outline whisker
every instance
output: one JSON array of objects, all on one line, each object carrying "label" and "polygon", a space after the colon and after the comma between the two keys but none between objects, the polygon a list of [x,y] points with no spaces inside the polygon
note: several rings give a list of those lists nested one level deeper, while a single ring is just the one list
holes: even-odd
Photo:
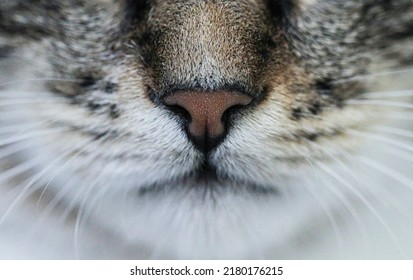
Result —
[{"label": "whisker", "polygon": [[385,126],[375,126],[375,130],[376,129],[380,131],[395,135],[400,136],[406,137],[409,138],[413,138],[413,133],[407,130],[398,128],[391,127]]},{"label": "whisker", "polygon": [[[401,207],[398,200],[396,200],[393,194],[389,192],[387,188],[378,188],[376,183],[372,182],[370,177],[367,178],[363,172],[356,173],[354,170],[350,170],[349,166],[345,164],[342,160],[336,159],[336,162],[355,180],[360,183],[361,188],[362,187],[379,201],[383,205],[387,205],[391,199],[391,204],[401,213],[408,218],[410,215],[405,207]],[[347,154],[347,158],[351,158],[354,156],[347,152],[343,152]],[[385,150],[394,149],[393,147],[387,146]],[[382,195],[375,194],[381,189]],[[367,188],[367,186],[375,186],[375,188]],[[365,181],[370,178],[369,182]],[[386,199],[382,199],[384,196]],[[383,191],[385,193],[383,196]]]},{"label": "whisker", "polygon": [[86,139],[89,141],[81,142],[81,144],[77,147],[80,147],[80,149],[73,153],[68,160],[64,161],[64,163],[57,168],[53,175],[51,175],[43,189],[38,199],[37,203],[36,208],[39,208],[39,205],[44,195],[52,181],[56,178],[56,176],[60,174],[72,161],[89,148],[92,144],[96,144],[93,140],[89,139]]},{"label": "whisker", "polygon": [[413,120],[413,113],[407,112],[392,112],[389,116],[390,119],[402,120],[411,121]]},{"label": "whisker", "polygon": [[[361,219],[357,214],[356,210],[352,206],[350,201],[345,198],[340,191],[335,191],[327,182],[326,187],[342,202],[347,209],[357,225],[360,231],[361,237],[362,235],[363,240],[367,240],[367,234],[363,226]],[[331,213],[328,206],[322,207],[323,209],[327,208],[326,210],[326,214],[333,229],[334,234],[337,241],[339,252],[341,254],[343,247],[341,235],[339,229],[339,227]],[[316,162],[310,157],[296,149],[297,153],[302,155],[308,164],[315,170],[321,169],[317,166],[316,167]],[[316,191],[312,196],[316,198],[319,202],[320,199],[317,199],[317,193]],[[314,192],[308,188],[309,193]],[[325,180],[316,180],[321,182]],[[314,174],[318,174],[316,171]],[[313,184],[307,184],[310,186]],[[367,244],[367,242],[364,243]]]},{"label": "whisker", "polygon": [[391,169],[383,165],[364,156],[359,156],[357,157],[367,165],[385,174],[404,185],[413,190],[413,181],[411,180],[407,177],[402,174]]},{"label": "whisker", "polygon": [[[59,186],[59,190],[47,204],[45,208],[42,210],[42,214],[39,220],[43,219],[42,217],[46,218],[64,199],[68,194],[74,191],[75,192],[70,195],[70,199],[64,203],[65,207],[58,220],[60,222],[64,222],[73,211],[75,211],[79,201],[83,201],[84,197],[84,188],[79,185],[79,181],[74,177],[69,181],[65,182],[63,185]],[[85,150],[91,145],[97,145],[105,141],[105,137],[103,137],[97,141],[92,141],[84,146],[74,155],[68,160],[70,161]],[[38,200],[38,205],[48,186],[51,182],[63,169],[64,168],[60,168],[60,171],[56,172],[49,180],[42,192]],[[88,172],[88,176],[82,177],[82,183],[92,181],[96,179],[96,173]],[[95,155],[82,161],[82,166],[86,167],[93,163],[95,164],[96,159]],[[93,196],[98,196],[95,192]],[[105,172],[101,169],[102,174]],[[64,164],[67,165],[68,161]]]},{"label": "whisker", "polygon": [[82,82],[81,80],[77,79],[66,79],[50,77],[51,78],[37,78],[29,79],[17,80],[4,83],[1,83],[0,86],[4,86],[14,84],[25,83],[29,82],[44,81],[48,81],[67,82],[71,82],[75,83]]},{"label": "whisker", "polygon": [[363,99],[365,97],[366,97],[370,99],[385,99],[398,98],[409,97],[413,97],[413,90],[400,90],[396,91],[391,91],[375,92],[371,92],[362,94]]},{"label": "whisker", "polygon": [[378,220],[382,225],[397,246],[400,252],[402,252],[403,251],[401,245],[393,231],[391,229],[383,218],[365,197],[364,195],[353,186],[346,181],[339,175],[330,168],[329,168],[324,164],[320,162],[318,164],[325,172],[331,176],[341,184],[351,191],[352,193],[356,195],[356,197],[362,201]]},{"label": "whisker", "polygon": [[44,98],[48,100],[53,99],[61,100],[65,100],[65,97],[57,95],[55,95],[48,91],[35,91],[29,90],[31,91],[13,90],[0,90],[0,100],[34,100],[42,98]]},{"label": "whisker", "polygon": [[22,141],[27,140],[33,137],[49,135],[56,133],[57,132],[44,131],[42,132],[36,131],[36,133],[33,133],[33,132],[21,135],[15,137],[11,137],[4,139],[0,141],[0,147],[3,146],[15,143]]},{"label": "whisker", "polygon": [[348,100],[347,103],[348,105],[352,105],[377,106],[392,107],[406,109],[413,109],[413,104],[401,102],[391,102],[376,100],[356,100],[352,99],[354,100]]},{"label": "whisker", "polygon": [[90,196],[97,185],[102,178],[103,176],[103,170],[102,170],[99,175],[96,176],[95,180],[91,183],[86,191],[82,193],[83,198],[81,202],[80,203],[79,209],[77,213],[74,231],[74,238],[75,258],[78,259],[79,257],[79,249],[78,251],[79,245],[79,238],[81,222],[84,216],[85,209],[87,202],[90,198]]},{"label": "whisker", "polygon": [[[47,204],[45,208],[42,211],[42,216],[46,217],[62,202],[66,200],[64,200],[68,194],[70,194],[70,198],[68,202],[69,203],[65,203],[64,208],[58,220],[61,222],[65,221],[68,217],[76,208],[78,201],[82,199],[84,194],[84,189],[87,187],[82,187],[79,183],[79,178],[73,177],[60,186],[59,185],[60,189]],[[92,181],[96,178],[96,174],[91,172],[86,176],[82,178],[82,183]]]},{"label": "whisker", "polygon": [[[348,165],[343,162],[344,158],[349,159],[355,157],[347,151],[341,151],[345,156],[341,159],[334,156],[334,152],[330,149],[313,142],[307,141],[310,145],[318,145],[319,149],[326,153],[334,162],[338,163],[343,170],[348,173],[350,177],[356,181],[362,187],[378,200],[381,204],[386,205],[389,201],[392,196],[386,189],[382,190],[386,192],[386,195],[381,195],[383,196],[378,195],[369,188],[365,186],[372,185],[376,185],[372,183],[367,183],[365,179],[367,179],[362,172],[356,174],[355,170],[350,169]],[[393,205],[397,209],[407,217],[405,209],[401,209],[399,204],[397,200],[392,199]],[[386,150],[392,148],[389,146],[387,146]],[[380,197],[386,197],[386,200],[384,200]],[[378,190],[377,188],[373,189],[377,192]]]},{"label": "whisker", "polygon": [[39,164],[39,160],[38,159],[34,159],[36,160],[27,161],[22,164],[17,165],[12,168],[8,169],[0,174],[0,181],[4,182],[21,174],[35,167]]},{"label": "whisker", "polygon": [[314,184],[308,183],[307,184],[308,188],[305,188],[321,207],[328,220],[329,223],[333,231],[334,236],[337,243],[338,255],[342,255],[343,249],[344,247],[342,234],[340,233],[339,226],[334,215],[333,215],[331,207],[323,200],[322,201],[322,196],[320,196],[316,190],[313,190],[312,185]]},{"label": "whisker", "polygon": [[380,77],[384,76],[397,75],[408,73],[412,73],[413,71],[413,67],[409,67],[409,68],[391,71],[372,73],[371,74],[357,75],[352,77],[340,79],[333,81],[332,84],[340,84],[348,82],[359,81]]},{"label": "whisker", "polygon": [[[333,187],[328,183],[324,185],[343,203],[343,204],[347,210],[350,214],[357,226],[364,241],[363,244],[367,244],[368,240],[368,235],[364,226],[364,224],[360,216],[355,208],[351,202],[340,190]],[[307,156],[303,156],[306,160],[312,167],[317,169],[323,171],[323,173],[327,173],[325,171],[321,169],[318,163]],[[311,145],[315,145],[315,143],[308,141],[307,142]],[[333,158],[334,160],[334,156],[331,155]],[[325,180],[321,180],[319,181],[323,181]]]},{"label": "whisker", "polygon": [[36,147],[36,145],[35,144],[28,141],[24,141],[26,142],[21,142],[10,144],[4,147],[1,147],[0,150],[0,160],[8,157],[11,155],[19,152],[26,149],[31,149],[31,147]]},{"label": "whisker", "polygon": [[325,201],[321,200],[320,196],[318,195],[316,191],[315,191],[310,188],[306,188],[306,189],[310,194],[317,202],[321,207],[323,211],[327,218],[333,232],[337,245],[338,255],[342,255],[343,249],[344,247],[342,239],[342,235],[340,231],[340,228],[333,214],[331,213],[332,211],[331,207],[329,207]]},{"label": "whisker", "polygon": [[[42,212],[42,215],[45,217],[49,214],[62,202],[66,195],[73,191],[76,191],[70,195],[69,201],[65,204],[65,208],[61,215],[60,214],[59,222],[62,222],[67,219],[70,214],[75,210],[78,205],[78,201],[84,197],[84,189],[88,186],[82,187],[82,184],[79,185],[79,180],[74,176],[62,185],[61,184],[60,189],[48,203]],[[88,172],[87,176],[82,177],[82,183],[92,181],[96,179],[96,173]],[[94,161],[95,157],[85,160],[84,166],[87,166]]]},{"label": "whisker", "polygon": [[[62,154],[58,157],[56,158],[39,172],[35,175],[26,181],[30,181],[21,189],[20,193],[14,200],[3,214],[0,219],[0,225],[4,223],[5,220],[11,211],[25,198],[33,192],[29,192],[29,191],[35,183],[39,180],[52,168],[59,162],[74,151],[79,145],[79,143],[75,143],[77,144],[69,148]],[[75,148],[72,147],[74,146]]]},{"label": "whisker", "polygon": [[395,146],[410,152],[413,152],[413,147],[402,142],[384,136],[367,133],[358,131],[351,129],[349,129],[348,128],[347,133],[356,135],[364,137],[368,139],[376,140],[381,142],[389,144],[393,146]]},{"label": "whisker", "polygon": [[51,104],[57,104],[62,102],[57,102],[56,100],[68,102],[62,98],[60,99],[55,98],[55,100],[49,98],[43,99],[32,98],[34,99],[29,101],[25,100],[15,100],[8,102],[1,101],[0,103],[0,107],[10,106],[23,105],[42,104],[46,103]]},{"label": "whisker", "polygon": [[408,161],[413,163],[413,158],[410,154],[406,153],[398,147],[395,147],[388,145],[384,151],[391,154],[392,155],[404,160]]},{"label": "whisker", "polygon": [[357,210],[348,198],[339,190],[335,188],[330,186],[330,184],[325,184],[328,189],[338,198],[339,198],[349,212],[352,217],[360,230],[363,240],[368,240],[368,235],[364,226],[364,224]]},{"label": "whisker", "polygon": [[[26,109],[21,109],[21,107],[17,107],[17,108],[11,106],[9,107],[3,107],[0,111],[0,120],[5,121],[5,120],[9,121],[13,121],[26,122],[28,118],[27,116],[28,112],[28,110]],[[44,112],[40,112],[40,114],[42,113]]]},{"label": "whisker", "polygon": [[30,122],[30,125],[26,124],[20,125],[14,124],[16,125],[4,126],[0,126],[0,135],[6,135],[10,133],[11,133],[15,135],[20,134],[24,132],[32,131],[35,128],[41,127],[45,125],[53,124],[56,121],[49,120],[45,120],[47,121],[34,121]]}]

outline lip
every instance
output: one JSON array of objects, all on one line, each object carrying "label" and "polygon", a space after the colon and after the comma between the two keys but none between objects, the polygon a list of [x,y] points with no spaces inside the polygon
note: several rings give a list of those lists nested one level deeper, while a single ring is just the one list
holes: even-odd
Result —
[{"label": "lip", "polygon": [[143,196],[154,195],[162,193],[187,192],[197,192],[205,194],[207,193],[216,194],[222,193],[223,191],[237,193],[245,193],[259,195],[279,194],[277,187],[275,185],[267,186],[247,181],[232,179],[225,176],[219,176],[214,168],[209,165],[203,165],[200,169],[196,170],[185,176],[181,177],[154,183],[150,185],[144,186],[139,188],[138,195]]}]

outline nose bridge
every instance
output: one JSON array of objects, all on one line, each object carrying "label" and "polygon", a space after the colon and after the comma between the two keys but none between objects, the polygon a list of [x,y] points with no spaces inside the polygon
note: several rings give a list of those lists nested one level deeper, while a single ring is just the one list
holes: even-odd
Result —
[{"label": "nose bridge", "polygon": [[236,10],[232,6],[214,1],[198,1],[194,4],[186,6],[179,12],[163,15],[170,18],[165,25],[160,42],[162,47],[156,51],[155,56],[161,61],[155,67],[164,82],[171,84],[185,85],[187,87],[198,87],[210,90],[215,89],[224,84],[228,85],[239,81],[244,82],[249,82],[257,67],[256,49],[254,43],[254,31],[252,25],[246,25],[247,19],[242,17],[248,17],[242,11]]},{"label": "nose bridge", "polygon": [[216,81],[222,79],[226,75],[230,77],[231,73],[224,71],[234,65],[233,57],[246,57],[241,54],[241,48],[236,47],[238,41],[235,37],[237,36],[237,32],[229,32],[233,27],[228,20],[232,12],[213,3],[203,2],[196,7],[192,16],[187,19],[187,31],[182,34],[185,38],[177,38],[180,51],[177,55],[188,55],[189,52],[194,61],[191,63],[185,64],[187,73],[196,73],[199,81],[208,80],[213,77]]},{"label": "nose bridge", "polygon": [[228,65],[233,62],[231,56],[240,56],[241,48],[236,47],[238,40],[234,37],[238,36],[236,31],[231,34],[230,30],[234,28],[228,20],[230,12],[225,13],[224,9],[216,5],[208,4],[214,8],[206,7],[201,7],[199,15],[197,19],[199,28],[197,31],[195,28],[191,31],[198,34],[198,42],[195,42],[200,53],[199,73],[206,75],[211,75],[219,70],[225,69],[225,62]]}]

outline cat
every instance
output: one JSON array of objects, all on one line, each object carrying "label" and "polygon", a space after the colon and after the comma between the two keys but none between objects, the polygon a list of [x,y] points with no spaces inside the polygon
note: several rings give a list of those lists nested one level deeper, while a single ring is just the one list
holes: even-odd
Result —
[{"label": "cat", "polygon": [[181,0],[33,0],[0,1],[0,259],[188,259],[413,258],[413,202],[412,147],[413,2],[409,0]]}]

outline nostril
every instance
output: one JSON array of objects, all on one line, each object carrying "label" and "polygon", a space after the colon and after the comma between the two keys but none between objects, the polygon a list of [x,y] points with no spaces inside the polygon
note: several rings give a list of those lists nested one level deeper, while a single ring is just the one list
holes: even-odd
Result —
[{"label": "nostril", "polygon": [[190,123],[192,120],[191,114],[183,107],[178,105],[166,105],[167,108],[172,112],[183,120],[188,123]]},{"label": "nostril", "polygon": [[227,127],[231,125],[232,118],[231,117],[239,112],[247,106],[245,105],[234,105],[226,110],[223,114],[221,118],[222,123]]}]

